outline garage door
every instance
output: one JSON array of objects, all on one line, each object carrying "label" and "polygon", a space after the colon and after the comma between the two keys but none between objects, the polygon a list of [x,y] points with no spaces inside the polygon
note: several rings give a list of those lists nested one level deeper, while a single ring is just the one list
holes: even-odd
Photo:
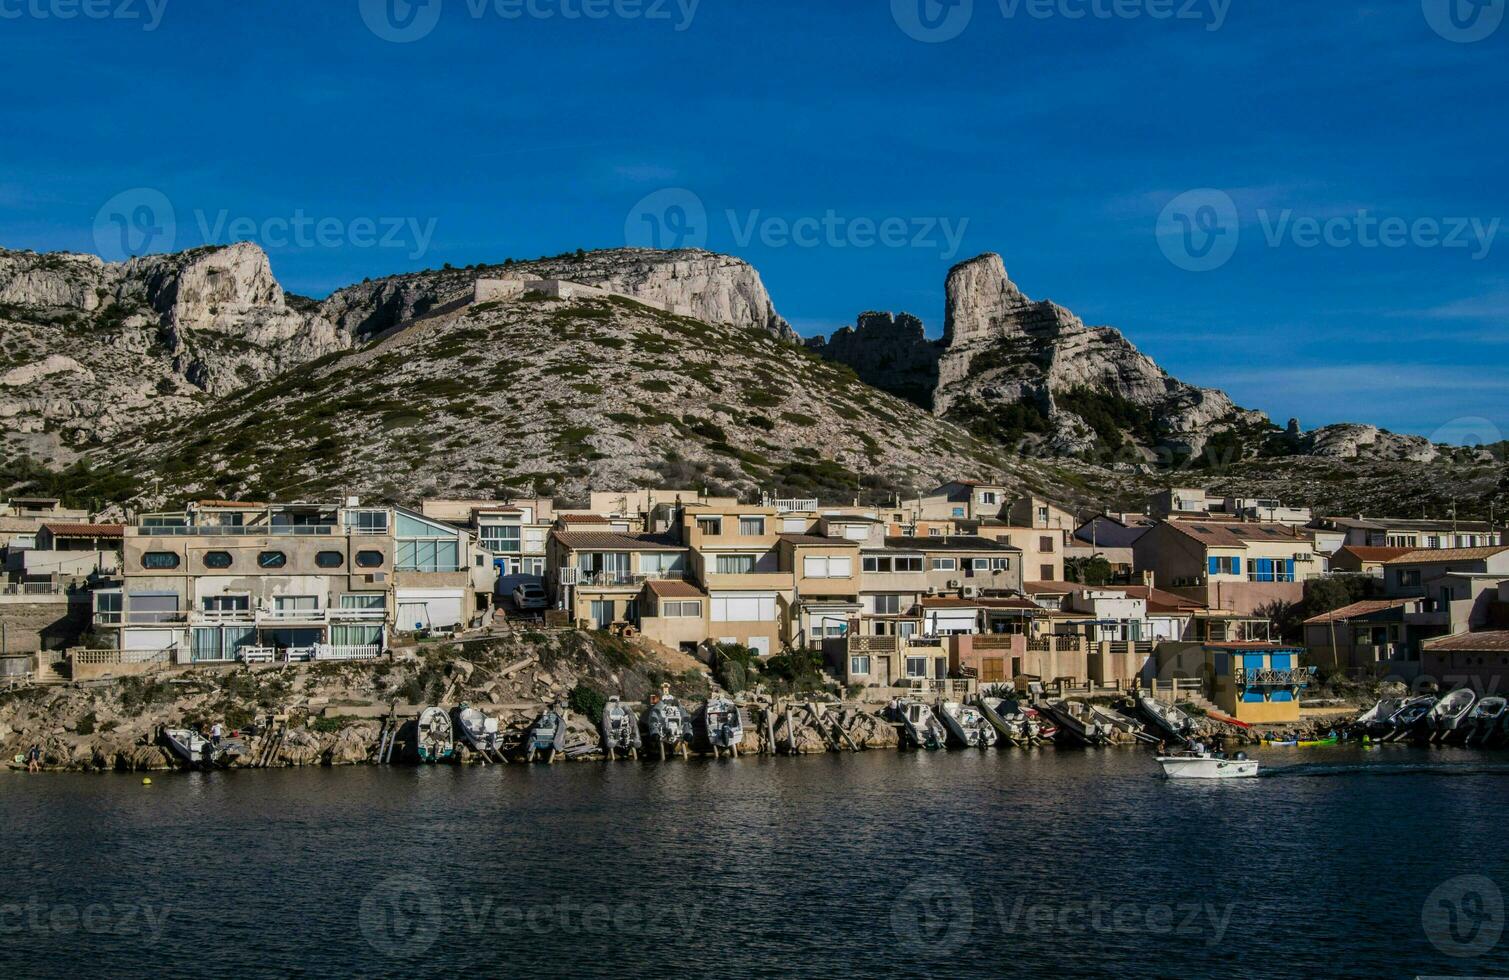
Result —
[{"label": "garage door", "polygon": [[442,629],[462,624],[462,590],[399,590],[397,596],[397,630],[406,631],[421,629]]},{"label": "garage door", "polygon": [[173,646],[178,637],[175,630],[148,630],[130,629],[125,632],[123,643],[124,648],[130,650],[161,650]]}]

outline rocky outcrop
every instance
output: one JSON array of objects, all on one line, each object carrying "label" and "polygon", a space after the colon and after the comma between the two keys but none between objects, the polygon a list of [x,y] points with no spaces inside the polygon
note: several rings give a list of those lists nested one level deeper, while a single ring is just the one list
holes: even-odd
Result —
[{"label": "rocky outcrop", "polygon": [[938,381],[938,364],[942,349],[940,343],[926,339],[923,323],[909,313],[866,312],[859,315],[855,328],[843,327],[825,340],[822,336],[809,338],[805,345],[822,357],[849,365],[863,382],[907,399],[931,410]]},{"label": "rocky outcrop", "polygon": [[1395,434],[1371,425],[1343,423],[1320,427],[1307,435],[1308,453],[1318,457],[1349,460],[1361,458],[1386,461],[1432,462],[1440,456],[1440,451],[1424,437]]},{"label": "rocky outcrop", "polygon": [[570,254],[524,262],[427,271],[367,281],[337,291],[319,306],[321,315],[352,336],[365,338],[470,299],[476,280],[488,278],[559,279],[585,284],[675,309],[703,322],[766,331],[794,343],[800,339],[776,310],[756,270],[738,258],[692,249],[669,251],[627,248]]}]

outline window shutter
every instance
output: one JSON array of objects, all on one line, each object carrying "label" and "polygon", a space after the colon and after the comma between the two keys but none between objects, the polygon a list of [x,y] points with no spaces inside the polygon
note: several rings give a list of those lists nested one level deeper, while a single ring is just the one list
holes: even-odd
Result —
[{"label": "window shutter", "polygon": [[1212,556],[1208,558],[1208,572],[1210,575],[1214,575],[1218,574],[1220,569],[1219,558]]}]

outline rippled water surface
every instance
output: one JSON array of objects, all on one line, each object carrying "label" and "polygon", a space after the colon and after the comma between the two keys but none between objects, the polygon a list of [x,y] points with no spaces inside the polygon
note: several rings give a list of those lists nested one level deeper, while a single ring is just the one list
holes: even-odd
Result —
[{"label": "rippled water surface", "polygon": [[865,754],[714,762],[156,774],[150,787],[127,775],[0,775],[0,976],[129,975],[244,977],[369,974],[602,975],[868,977],[878,975],[1392,976],[1505,973],[1501,887],[1509,887],[1505,839],[1509,754],[1385,747],[1261,751],[1265,778],[1205,784],[1160,781],[1149,755],[1128,749]]}]

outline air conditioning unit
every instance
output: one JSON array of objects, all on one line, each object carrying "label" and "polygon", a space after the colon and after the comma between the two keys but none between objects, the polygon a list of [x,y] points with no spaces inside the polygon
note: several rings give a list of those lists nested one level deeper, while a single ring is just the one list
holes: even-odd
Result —
[{"label": "air conditioning unit", "polygon": [[947,588],[952,590],[960,588],[961,584],[959,580],[949,580],[947,583]]},{"label": "air conditioning unit", "polygon": [[1314,562],[1314,554],[1306,552],[1307,553],[1294,553],[1294,560],[1298,562]]},{"label": "air conditioning unit", "polygon": [[965,586],[961,591],[964,598],[974,598],[978,593],[978,589],[973,586]]},{"label": "air conditioning unit", "polygon": [[387,582],[387,573],[384,572],[370,573],[367,577],[368,582],[372,584],[381,584]]}]

